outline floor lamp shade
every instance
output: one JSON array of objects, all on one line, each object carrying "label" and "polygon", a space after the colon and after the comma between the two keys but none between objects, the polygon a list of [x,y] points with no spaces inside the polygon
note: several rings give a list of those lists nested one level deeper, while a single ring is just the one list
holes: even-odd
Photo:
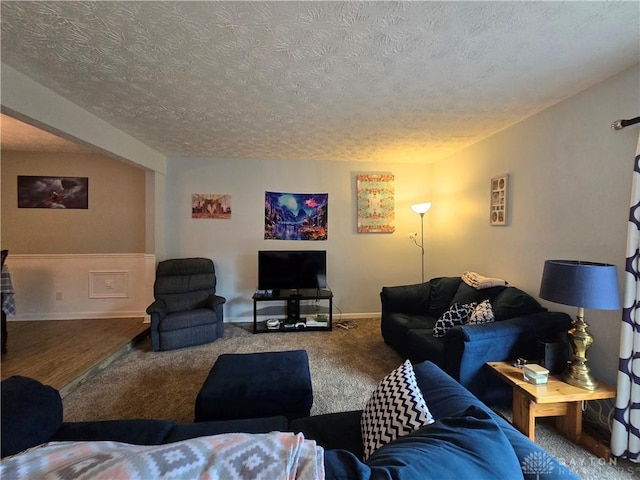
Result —
[{"label": "floor lamp shade", "polygon": [[424,202],[424,203],[415,204],[411,206],[414,212],[418,213],[419,214],[423,214],[427,212],[430,208],[432,203],[428,202]]},{"label": "floor lamp shade", "polygon": [[589,390],[597,390],[598,384],[587,365],[587,350],[593,343],[593,338],[587,331],[588,324],[584,320],[584,309],[616,310],[620,307],[620,303],[617,278],[617,268],[613,265],[591,262],[564,260],[546,260],[544,267],[540,292],[540,297],[553,302],[578,307],[578,313],[568,334],[573,352],[571,363],[562,375],[562,379],[569,384]]}]

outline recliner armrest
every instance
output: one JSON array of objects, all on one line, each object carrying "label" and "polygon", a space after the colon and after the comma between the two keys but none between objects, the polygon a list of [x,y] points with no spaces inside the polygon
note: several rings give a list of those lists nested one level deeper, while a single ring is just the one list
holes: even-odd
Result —
[{"label": "recliner armrest", "polygon": [[146,309],[146,313],[150,315],[157,314],[161,319],[167,315],[167,309],[165,301],[162,299],[157,299]]},{"label": "recliner armrest", "polygon": [[380,294],[382,305],[383,318],[386,312],[417,314],[423,314],[429,311],[431,285],[427,282],[424,283],[400,286],[383,287]]},{"label": "recliner armrest", "polygon": [[205,303],[206,308],[211,308],[209,309],[215,310],[217,306],[221,305],[225,303],[226,303],[226,298],[213,294],[208,297]]}]

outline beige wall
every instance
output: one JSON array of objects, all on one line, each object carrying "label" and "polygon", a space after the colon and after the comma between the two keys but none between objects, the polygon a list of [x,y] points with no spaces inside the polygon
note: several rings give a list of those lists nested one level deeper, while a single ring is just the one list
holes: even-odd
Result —
[{"label": "beige wall", "polygon": [[[101,154],[13,152],[3,151],[1,166],[1,198],[2,246],[14,254],[50,253],[55,254],[116,253],[145,253],[145,171]],[[17,208],[17,175],[76,176],[89,177],[89,210],[61,210]]]},{"label": "beige wall", "polygon": [[[379,293],[382,286],[421,282],[420,251],[409,238],[409,232],[420,231],[420,217],[411,210],[410,205],[429,199],[431,165],[394,164],[324,161],[232,160],[205,158],[169,159],[167,163],[166,248],[168,257],[197,255],[212,258],[218,272],[218,291],[228,299],[225,305],[225,319],[252,320],[252,296],[257,286],[257,251],[263,249],[322,249],[327,251],[328,282],[335,295],[335,304],[342,314],[378,314],[380,309]],[[328,193],[328,241],[288,241],[264,239],[264,191],[303,193]],[[395,199],[395,232],[382,234],[357,234],[356,215],[356,174],[385,171],[394,173]],[[191,219],[191,193],[231,194],[232,219]]]},{"label": "beige wall", "polygon": [[[434,174],[433,208],[429,215],[433,238],[430,244],[431,273],[435,275],[457,275],[466,270],[473,270],[485,275],[501,277],[534,295],[538,294],[545,259],[575,259],[617,264],[622,287],[631,181],[638,130],[637,125],[615,133],[609,126],[613,120],[637,116],[640,111],[640,68],[636,66],[505,130],[435,165]],[[596,341],[589,353],[590,363],[598,377],[615,384],[621,312],[587,311],[586,317]],[[506,227],[489,226],[489,184],[491,177],[509,173],[509,221]],[[549,309],[566,311],[574,317],[576,308],[543,302]]]}]

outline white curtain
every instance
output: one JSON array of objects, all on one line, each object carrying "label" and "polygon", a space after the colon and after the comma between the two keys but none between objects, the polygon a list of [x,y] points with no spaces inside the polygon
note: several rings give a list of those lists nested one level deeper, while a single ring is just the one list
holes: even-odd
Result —
[{"label": "white curtain", "polygon": [[633,173],[630,214],[629,215],[622,324],[616,402],[612,427],[611,450],[615,456],[627,458],[635,462],[640,462],[640,138],[639,138]]}]

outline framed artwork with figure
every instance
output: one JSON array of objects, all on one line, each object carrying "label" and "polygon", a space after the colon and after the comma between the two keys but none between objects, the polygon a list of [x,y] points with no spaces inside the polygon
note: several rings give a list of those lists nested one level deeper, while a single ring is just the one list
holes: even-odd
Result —
[{"label": "framed artwork with figure", "polygon": [[19,175],[17,178],[18,208],[72,209],[88,209],[88,177],[31,176],[25,175]]}]

